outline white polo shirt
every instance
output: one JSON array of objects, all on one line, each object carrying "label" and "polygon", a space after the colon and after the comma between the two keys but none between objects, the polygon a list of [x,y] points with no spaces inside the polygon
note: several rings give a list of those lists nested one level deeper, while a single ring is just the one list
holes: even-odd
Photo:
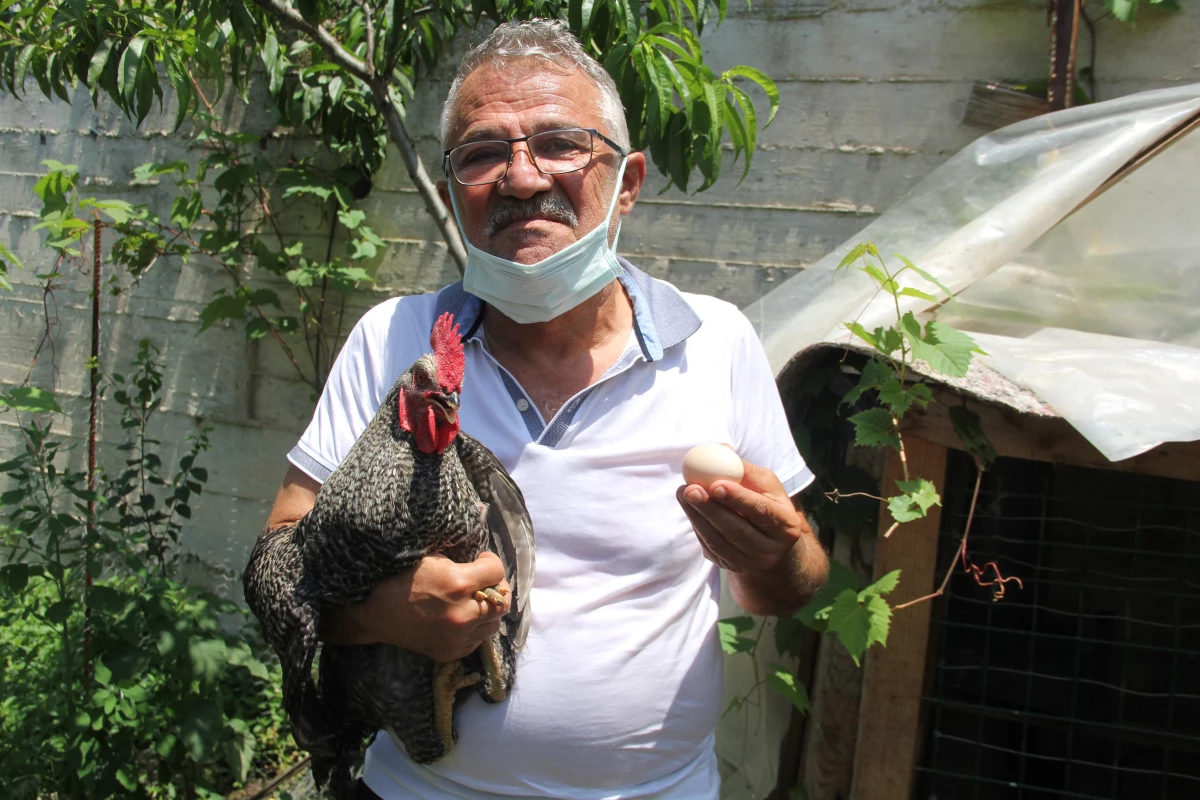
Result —
[{"label": "white polo shirt", "polygon": [[365,428],[397,377],[429,348],[429,332],[438,314],[451,310],[464,333],[466,368],[459,417],[463,429],[492,449],[524,492],[534,527],[537,557],[529,638],[518,658],[516,684],[507,701],[493,706],[471,696],[455,713],[459,743],[448,757],[430,766],[414,765],[387,735],[378,736],[368,751],[364,780],[381,797],[425,800],[527,798],[700,800],[718,797],[719,781],[712,744],[722,696],[722,656],[716,633],[719,572],[705,557],[675,497],[683,455],[698,442],[728,442],[744,459],[773,469],[791,495],[813,480],[794,444],[765,354],[750,324],[735,306],[714,298],[683,293],[623,262],[622,283],[633,302],[636,323],[628,349],[602,379],[567,402],[552,420],[544,420],[517,382],[487,351],[480,328],[481,302],[454,284],[435,294],[390,299],[368,312],[351,333],[334,366],[311,423],[288,460],[320,482],[327,478]]}]

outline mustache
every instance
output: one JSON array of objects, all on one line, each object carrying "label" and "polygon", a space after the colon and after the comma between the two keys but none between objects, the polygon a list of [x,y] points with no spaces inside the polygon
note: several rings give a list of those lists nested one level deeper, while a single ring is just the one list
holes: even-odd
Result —
[{"label": "mustache", "polygon": [[573,228],[578,227],[578,218],[570,203],[547,192],[543,192],[526,199],[503,196],[493,212],[483,231],[484,236],[490,237],[506,226],[517,221],[534,218],[546,218],[566,224]]}]

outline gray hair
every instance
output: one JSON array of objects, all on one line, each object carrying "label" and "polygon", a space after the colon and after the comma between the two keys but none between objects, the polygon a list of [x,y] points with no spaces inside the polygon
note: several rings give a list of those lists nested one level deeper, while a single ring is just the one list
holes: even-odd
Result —
[{"label": "gray hair", "polygon": [[582,46],[561,20],[533,19],[529,21],[502,23],[481,43],[469,51],[461,62],[444,103],[440,120],[440,134],[444,148],[448,142],[452,110],[464,80],[479,67],[522,58],[535,58],[563,68],[580,70],[593,80],[601,94],[598,113],[609,129],[605,133],[627,150],[631,146],[623,107],[616,84],[603,66],[585,52]]}]

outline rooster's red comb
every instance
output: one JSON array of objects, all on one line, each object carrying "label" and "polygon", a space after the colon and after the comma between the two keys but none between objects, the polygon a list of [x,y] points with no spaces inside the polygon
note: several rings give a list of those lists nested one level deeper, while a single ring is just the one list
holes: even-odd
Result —
[{"label": "rooster's red comb", "polygon": [[459,328],[450,312],[446,312],[438,318],[432,329],[430,341],[438,366],[438,381],[446,389],[457,390],[461,387],[465,365],[465,360]]}]

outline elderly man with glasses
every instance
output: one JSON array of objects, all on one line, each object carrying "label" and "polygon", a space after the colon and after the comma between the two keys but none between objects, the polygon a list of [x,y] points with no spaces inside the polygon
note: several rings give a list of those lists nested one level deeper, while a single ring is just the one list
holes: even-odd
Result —
[{"label": "elderly man with glasses", "polygon": [[[632,149],[614,82],[559,23],[535,21],[502,26],[463,59],[445,104],[441,129],[445,150],[441,198],[453,209],[469,253],[464,280],[435,294],[388,300],[367,313],[346,341],[309,427],[296,447],[267,526],[294,522],[311,508],[317,491],[365,427],[396,377],[424,351],[434,319],[450,310],[461,325],[467,362],[459,418],[462,428],[492,449],[522,488],[535,526],[538,569],[531,600],[532,622],[512,695],[496,706],[470,698],[455,711],[459,742],[446,759],[418,766],[391,737],[379,736],[369,749],[360,794],[368,798],[538,798],[699,800],[719,796],[713,733],[721,711],[721,651],[715,633],[720,568],[727,570],[732,594],[745,609],[762,614],[789,613],[811,597],[825,579],[827,560],[792,498],[813,478],[794,446],[765,356],[749,323],[732,305],[713,298],[684,294],[614,255],[622,216],[631,213],[646,175],[646,158]],[[365,604],[340,611],[321,631],[327,642],[389,642],[444,662],[465,656],[498,629],[504,608],[474,598],[477,590],[504,582],[500,560],[488,552],[469,565],[434,557],[380,584]],[[746,461],[742,482],[683,486],[680,461],[693,444],[728,442]]]}]

